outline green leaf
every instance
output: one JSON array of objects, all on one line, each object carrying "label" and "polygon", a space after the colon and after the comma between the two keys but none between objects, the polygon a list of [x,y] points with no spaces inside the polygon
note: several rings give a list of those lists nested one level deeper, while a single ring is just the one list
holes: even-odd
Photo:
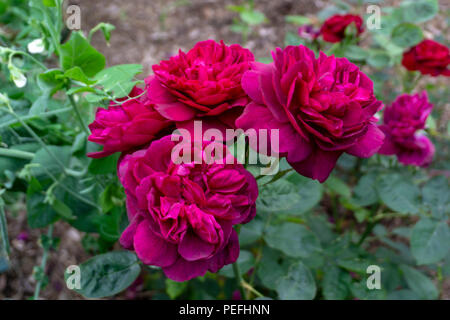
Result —
[{"label": "green leaf", "polygon": [[28,225],[32,228],[42,228],[47,226],[55,222],[58,218],[58,214],[52,207],[49,203],[44,202],[46,197],[43,188],[37,179],[32,179],[30,183],[27,190],[27,197],[26,201],[27,209],[27,217]]},{"label": "green leaf", "polygon": [[262,257],[256,271],[259,278],[264,286],[271,289],[275,289],[278,282],[284,275],[286,275],[292,262],[292,261],[284,256],[278,251],[270,248],[264,245],[262,252]]},{"label": "green leaf", "polygon": [[285,223],[269,227],[264,238],[270,247],[280,250],[290,257],[299,257],[306,258],[311,256],[311,255],[320,251],[321,247],[319,240],[312,232],[302,225],[291,223]]},{"label": "green leaf", "polygon": [[349,45],[344,48],[344,56],[349,59],[355,61],[364,61],[368,56],[368,51],[356,45]]},{"label": "green leaf", "polygon": [[[75,291],[87,298],[99,298],[112,296],[122,291],[131,285],[139,275],[141,270],[138,259],[134,253],[127,251],[113,251],[108,253],[96,256],[84,262],[80,265],[81,277],[81,289],[75,289]],[[66,272],[65,277],[67,281],[69,275]]]},{"label": "green leaf", "polygon": [[166,291],[170,298],[173,299],[177,298],[179,296],[186,290],[188,286],[188,282],[187,281],[183,282],[179,282],[171,280],[172,279],[167,278],[165,281],[166,287]]},{"label": "green leaf", "polygon": [[373,50],[371,50],[367,59],[367,63],[371,66],[375,68],[380,69],[384,68],[390,65],[391,63],[391,58],[389,54],[383,51]]},{"label": "green leaf", "polygon": [[433,18],[439,11],[439,5],[438,0],[412,0],[408,1],[405,1],[401,4],[400,9],[403,14],[403,20],[414,23],[419,23],[427,21]]},{"label": "green leaf", "polygon": [[102,158],[92,160],[88,168],[88,171],[93,174],[105,174],[114,173],[116,172],[117,164],[120,155],[121,154],[117,153],[110,156]]},{"label": "green leaf", "polygon": [[253,220],[246,224],[241,227],[239,234],[239,242],[241,246],[241,247],[249,244],[253,243],[262,237],[263,227],[264,229],[264,224],[261,220],[253,219]]},{"label": "green leaf", "polygon": [[81,82],[88,85],[94,84],[96,81],[89,80],[87,76],[86,76],[81,68],[77,66],[74,67],[68,70],[63,75],[73,80]]},{"label": "green leaf", "polygon": [[72,210],[64,203],[57,199],[54,199],[52,203],[52,208],[62,217],[71,220],[76,218],[73,214]]},{"label": "green leaf", "polygon": [[331,175],[325,182],[326,187],[330,189],[333,193],[337,194],[346,198],[349,198],[351,195],[351,191],[349,187],[344,181],[337,177],[333,175]]},{"label": "green leaf", "polygon": [[62,71],[58,69],[50,69],[38,75],[37,82],[39,87],[46,95],[51,96],[59,90],[62,89],[65,83],[64,80],[64,76]]},{"label": "green leaf", "polygon": [[420,194],[420,190],[418,188],[410,179],[399,174],[395,173],[381,176],[376,185],[378,193],[382,201],[390,208],[395,211],[405,214],[417,214],[419,211],[418,206],[419,202],[418,198]]},{"label": "green leaf", "polygon": [[372,290],[368,289],[367,286],[366,279],[363,278],[361,281],[352,283],[351,288],[351,293],[355,296],[353,297],[357,298],[361,300],[385,300],[386,298],[386,291],[382,289],[380,290],[376,289]]},{"label": "green leaf", "polygon": [[285,18],[286,22],[301,26],[302,25],[308,24],[311,23],[311,19],[309,17],[298,15],[286,15]]},{"label": "green leaf", "polygon": [[111,24],[107,23],[101,22],[90,31],[89,39],[91,39],[92,35],[98,30],[101,30],[106,42],[109,44],[110,39],[111,35],[111,30],[112,32],[115,28],[115,26]]},{"label": "green leaf", "polygon": [[47,176],[47,171],[55,175],[61,173],[62,173],[62,169],[55,160],[54,157],[57,159],[67,168],[69,165],[71,154],[71,146],[56,146],[48,145],[47,148],[53,156],[50,155],[44,148],[40,149],[36,152],[32,161],[30,162],[33,164],[39,164],[39,166],[33,167],[31,171],[34,176],[39,177]]},{"label": "green leaf", "polygon": [[429,208],[432,212],[433,216],[439,219],[444,219],[446,215],[450,214],[450,189],[449,182],[447,178],[443,176],[438,176],[428,181],[422,190],[422,194],[423,204],[425,208]]},{"label": "green leaf", "polygon": [[323,294],[326,300],[342,300],[346,298],[349,293],[349,289],[351,281],[351,277],[349,273],[344,271],[338,267],[334,266],[324,268],[324,275],[322,284],[323,288]]},{"label": "green leaf", "polygon": [[36,99],[33,103],[29,111],[29,115],[38,115],[44,112],[45,112],[46,109],[49,102],[49,98],[47,94],[44,94]]},{"label": "green leaf", "polygon": [[374,204],[378,202],[378,197],[375,186],[376,182],[377,174],[375,173],[369,173],[361,177],[354,189],[354,195],[352,200],[357,204],[361,206],[368,206]]},{"label": "green leaf", "polygon": [[126,97],[130,92],[133,87],[139,81],[133,81],[134,77],[138,74],[142,72],[143,68],[141,64],[123,64],[121,65],[117,65],[106,69],[100,72],[96,75],[95,79],[98,80],[98,85],[102,86],[104,90],[109,92],[113,92],[115,97]]},{"label": "green leaf", "polygon": [[420,298],[417,294],[410,290],[406,289],[400,289],[402,290],[397,290],[389,293],[387,297],[387,300],[419,300]]},{"label": "green leaf", "polygon": [[257,201],[258,210],[280,214],[288,214],[301,215],[312,209],[320,200],[322,196],[322,192],[323,188],[321,184],[316,181],[306,178],[294,173],[285,179],[281,179],[267,185],[260,187],[260,196]]},{"label": "green leaf", "polygon": [[411,23],[402,23],[393,29],[391,36],[392,42],[396,45],[403,48],[409,48],[414,46],[420,42],[423,38],[423,34],[421,28]]},{"label": "green leaf", "polygon": [[290,266],[289,270],[287,275],[281,278],[278,282],[276,286],[276,290],[281,300],[311,300],[315,297],[316,291],[316,286],[314,278],[310,270],[301,262],[298,262]]},{"label": "green leaf", "polygon": [[[240,270],[241,274],[245,274],[247,272],[254,266],[255,262],[254,255],[250,252],[245,250],[241,250],[237,262],[240,268]],[[219,272],[219,274],[232,278],[234,275],[233,269],[231,264],[224,266]]]},{"label": "green leaf", "polygon": [[435,263],[441,261],[446,256],[450,249],[450,229],[445,221],[438,222],[427,218],[423,218],[413,227],[410,243],[411,241],[411,251],[416,260],[419,265]]},{"label": "green leaf", "polygon": [[246,23],[250,25],[258,25],[263,23],[267,20],[266,19],[265,15],[261,12],[254,10],[247,10],[240,13],[240,15],[241,19]]},{"label": "green leaf", "polygon": [[61,47],[60,63],[65,71],[77,66],[89,77],[93,77],[100,71],[104,69],[105,65],[105,57],[93,47],[89,43],[79,32],[74,32],[69,40],[64,44]]},{"label": "green leaf", "polygon": [[403,274],[405,280],[409,288],[421,298],[419,299],[426,299],[433,300],[438,298],[439,293],[433,282],[426,276],[421,272],[406,265],[401,265],[400,268]]}]

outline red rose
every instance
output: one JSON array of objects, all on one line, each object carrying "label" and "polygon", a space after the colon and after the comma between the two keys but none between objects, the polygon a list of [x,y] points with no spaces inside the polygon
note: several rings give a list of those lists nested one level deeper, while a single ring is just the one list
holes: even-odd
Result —
[{"label": "red rose", "polygon": [[345,30],[350,24],[354,23],[356,27],[358,35],[362,33],[364,29],[362,28],[363,22],[362,18],[356,15],[346,14],[348,15],[335,15],[327,19],[324,23],[321,28],[320,33],[325,41],[335,43],[340,41],[345,38]]},{"label": "red rose", "polygon": [[432,40],[426,39],[403,54],[402,64],[407,69],[411,71],[419,71],[423,74],[428,74],[432,76],[444,75],[445,76],[450,76],[450,70],[448,67],[450,63],[450,50],[445,46]]},{"label": "red rose", "polygon": [[254,56],[250,51],[237,44],[227,46],[222,41],[218,43],[212,40],[198,42],[193,48],[186,53],[180,51],[178,55],[153,66],[154,75],[149,77],[145,81],[150,101],[155,104],[155,108],[163,117],[176,122],[177,127],[190,128],[194,119],[203,120],[204,127],[213,127],[219,129],[233,128],[235,119],[240,115],[243,109],[248,104],[249,99],[241,87],[242,74],[250,68],[250,62],[254,61]]}]

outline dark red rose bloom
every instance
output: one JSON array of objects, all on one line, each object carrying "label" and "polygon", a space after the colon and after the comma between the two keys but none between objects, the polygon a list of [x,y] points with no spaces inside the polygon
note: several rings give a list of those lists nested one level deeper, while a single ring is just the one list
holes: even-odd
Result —
[{"label": "dark red rose bloom", "polygon": [[190,130],[193,120],[202,120],[205,128],[212,127],[223,130],[227,128],[234,128],[234,121],[248,103],[249,99],[241,87],[242,74],[250,68],[250,62],[254,61],[254,56],[250,51],[237,44],[227,46],[222,41],[218,43],[212,40],[198,42],[193,48],[186,53],[180,51],[178,55],[153,66],[154,74],[145,80],[150,101],[155,104],[155,108],[163,117],[176,122],[178,128],[182,127]]},{"label": "dark red rose bloom", "polygon": [[356,27],[358,35],[362,33],[364,29],[363,28],[363,22],[362,18],[356,15],[346,14],[348,15],[335,15],[327,19],[324,23],[321,28],[320,33],[325,41],[335,43],[340,41],[345,38],[345,30],[350,24],[354,23]]},{"label": "dark red rose bloom", "polygon": [[134,87],[129,96],[134,99],[123,98],[117,100],[123,104],[111,103],[107,109],[101,108],[97,110],[94,122],[89,125],[92,134],[88,137],[89,141],[103,145],[103,151],[90,153],[87,156],[94,158],[99,158],[107,156],[117,152],[125,152],[148,143],[160,136],[161,132],[170,126],[171,122],[163,117],[155,110],[153,105],[149,103],[147,98],[142,89]]},{"label": "dark red rose bloom", "polygon": [[441,75],[450,76],[450,50],[445,46],[432,40],[426,39],[403,54],[402,64],[407,69],[411,71],[415,71],[417,70],[426,75],[437,76]]},{"label": "dark red rose bloom", "polygon": [[207,156],[206,149],[212,143],[205,141],[201,149],[189,144],[188,151],[191,155],[198,154],[202,162],[196,163],[193,159],[177,164],[173,156],[173,152],[178,143],[173,141],[171,135],[152,142],[149,147],[124,156],[118,167],[118,176],[124,187],[127,198],[127,207],[130,224],[122,234],[120,242],[127,249],[134,250],[144,264],[160,266],[168,278],[177,281],[186,281],[205,274],[207,270],[215,273],[224,266],[235,262],[239,255],[239,244],[238,237],[233,225],[246,223],[253,219],[256,213],[255,201],[258,195],[258,187],[255,179],[230,153],[223,144],[223,158],[218,158],[210,163],[206,163]]},{"label": "dark red rose bloom", "polygon": [[278,48],[273,54],[273,64],[253,63],[250,71],[246,72],[243,78],[243,88],[253,100],[245,109],[243,113],[236,121],[236,125],[244,130],[253,129],[279,130],[279,150],[270,150],[286,158],[287,162],[299,173],[307,177],[324,182],[335,166],[338,159],[344,152],[358,157],[367,158],[376,153],[383,143],[384,135],[377,127],[374,115],[382,106],[382,102],[377,100],[374,94],[372,81],[355,65],[344,58],[327,57],[322,51],[317,58],[313,51],[304,46],[287,46],[284,50]]}]

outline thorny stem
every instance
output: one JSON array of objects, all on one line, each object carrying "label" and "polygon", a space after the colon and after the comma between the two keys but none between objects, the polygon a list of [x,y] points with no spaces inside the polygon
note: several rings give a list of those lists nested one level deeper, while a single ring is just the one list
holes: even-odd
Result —
[{"label": "thorny stem", "polygon": [[[49,250],[50,248],[44,246],[44,250],[41,263],[40,265],[40,269],[45,273],[45,269],[48,257]],[[36,285],[34,294],[33,299],[34,300],[38,300],[39,298],[39,294],[42,286],[42,282],[43,278],[39,279]],[[47,233],[47,237],[50,239],[52,236],[53,228],[53,224],[49,226]]]}]

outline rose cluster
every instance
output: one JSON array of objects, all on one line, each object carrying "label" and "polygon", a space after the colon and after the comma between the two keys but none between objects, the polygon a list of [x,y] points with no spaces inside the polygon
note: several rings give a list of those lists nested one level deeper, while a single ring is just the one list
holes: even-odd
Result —
[{"label": "rose cluster", "polygon": [[[204,129],[213,128],[222,132],[228,129],[279,130],[279,148],[271,149],[275,144],[269,141],[269,150],[252,146],[260,152],[285,158],[299,174],[324,182],[343,153],[366,158],[380,151],[389,154],[396,153],[404,163],[420,165],[429,162],[432,144],[425,138],[415,135],[415,131],[421,129],[431,108],[423,96],[402,97],[389,107],[382,126],[378,127],[374,116],[382,107],[382,102],[375,98],[372,81],[355,65],[346,59],[325,55],[322,51],[317,57],[313,51],[302,45],[273,51],[273,63],[265,64],[255,62],[252,52],[236,44],[231,46],[210,40],[200,42],[187,52],[182,52],[153,66],[153,74],[145,79],[145,90],[134,88],[129,96],[113,103],[106,109],[99,109],[91,126],[90,141],[103,145],[103,151],[89,154],[93,157],[102,157],[121,151],[118,167],[118,177],[125,189],[129,225],[123,233],[120,242],[126,248],[134,251],[145,264],[159,266],[170,279],[184,281],[204,274],[208,271],[215,272],[227,264],[234,263],[239,255],[238,235],[232,226],[249,222],[256,214],[255,204],[258,192],[255,178],[229,154],[225,145],[220,144],[228,161],[207,162],[190,160],[179,163],[172,158],[175,146],[173,129],[193,130],[194,121],[202,121]],[[321,29],[324,37],[333,41],[344,36],[347,25],[355,23],[358,32],[362,32],[360,20],[346,16],[341,19],[334,19]],[[204,148],[219,141],[189,141],[189,148],[183,152],[205,158]],[[330,25],[334,20],[338,25]]]}]

